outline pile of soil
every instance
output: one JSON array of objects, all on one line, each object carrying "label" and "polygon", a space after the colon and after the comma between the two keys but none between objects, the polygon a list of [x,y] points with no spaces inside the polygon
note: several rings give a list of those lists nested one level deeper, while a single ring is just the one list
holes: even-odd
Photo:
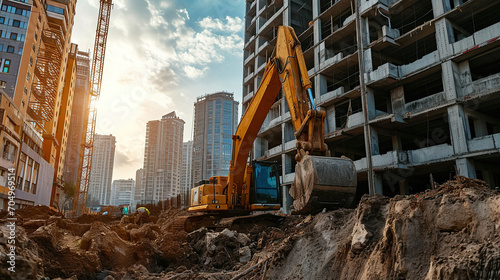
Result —
[{"label": "pile of soil", "polygon": [[[459,177],[432,190],[419,194],[390,198],[379,196],[364,196],[356,209],[343,209],[306,216],[286,216],[276,225],[259,225],[229,228],[219,231],[202,228],[190,233],[172,230],[175,217],[187,215],[185,210],[173,209],[160,213],[158,219],[140,226],[116,220],[102,222],[100,217],[83,217],[73,220],[54,215],[46,219],[22,217],[24,226],[20,226],[17,235],[18,257],[15,277],[22,279],[40,279],[44,277],[68,279],[298,279],[500,279],[500,193],[489,189],[482,181]],[[6,260],[8,230],[5,223],[1,226],[0,243],[1,262]],[[12,276],[3,265],[0,271],[0,279],[8,279]]]},{"label": "pile of soil", "polygon": [[28,206],[28,207],[16,210],[15,211],[16,217],[21,218],[34,220],[39,219],[48,219],[52,216],[58,216],[62,217],[64,215],[63,214],[47,206]]},{"label": "pile of soil", "polygon": [[111,222],[119,220],[119,218],[112,215],[93,215],[85,214],[81,216],[73,219],[74,223],[88,224],[92,223],[96,221],[102,222],[107,224]]}]

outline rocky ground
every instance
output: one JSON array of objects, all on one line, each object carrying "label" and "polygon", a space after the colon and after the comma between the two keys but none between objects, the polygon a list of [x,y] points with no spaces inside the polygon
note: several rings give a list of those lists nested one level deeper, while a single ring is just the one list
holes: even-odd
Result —
[{"label": "rocky ground", "polygon": [[187,214],[181,210],[171,210],[161,213],[156,222],[140,226],[101,216],[84,216],[74,220],[64,218],[46,207],[35,207],[17,211],[18,225],[16,237],[17,255],[15,274],[7,271],[8,235],[7,220],[1,221],[0,246],[0,279],[252,279],[500,279],[500,193],[489,189],[482,181],[459,177],[433,190],[415,195],[390,198],[379,196],[364,196],[356,209],[341,209],[312,216],[287,216],[274,226],[251,226],[215,231],[203,228],[191,233],[172,231],[174,217]]}]

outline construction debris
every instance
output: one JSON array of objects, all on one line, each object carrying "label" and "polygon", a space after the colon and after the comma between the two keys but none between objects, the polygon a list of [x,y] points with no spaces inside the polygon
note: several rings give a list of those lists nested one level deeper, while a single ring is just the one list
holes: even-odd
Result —
[{"label": "construction debris", "polygon": [[[85,216],[75,220],[67,219],[42,207],[17,211],[19,219],[16,235],[16,271],[14,275],[4,266],[0,267],[0,279],[260,279],[500,279],[500,193],[489,189],[482,181],[458,177],[435,189],[413,195],[390,198],[379,196],[364,196],[356,209],[342,209],[320,213],[314,216],[288,216],[277,226],[216,230],[203,228],[190,233],[172,230],[173,219],[187,212],[180,210],[171,210],[162,212],[156,222],[146,223],[141,226],[116,219],[103,221],[99,216]],[[0,237],[0,260],[5,263],[8,259],[7,220],[3,218]]]}]

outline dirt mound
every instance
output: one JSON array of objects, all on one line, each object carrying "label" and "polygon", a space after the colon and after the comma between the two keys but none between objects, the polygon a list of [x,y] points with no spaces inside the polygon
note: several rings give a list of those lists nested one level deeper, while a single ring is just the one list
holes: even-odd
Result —
[{"label": "dirt mound", "polygon": [[[410,279],[500,279],[500,193],[489,189],[482,181],[458,177],[454,180],[420,194],[390,198],[379,196],[364,196],[356,209],[343,209],[306,216],[287,216],[274,226],[270,225],[246,224],[219,232],[203,228],[190,233],[171,230],[176,217],[187,215],[185,210],[170,209],[161,213],[157,221],[139,225],[113,220],[101,222],[102,216],[86,216],[73,220],[51,215],[46,219],[27,219],[19,229],[19,274],[26,279],[49,277],[119,280],[124,279]],[[4,233],[0,237],[1,261],[8,249]],[[11,276],[3,267],[0,271],[0,279],[7,279]]]},{"label": "dirt mound", "polygon": [[28,206],[28,207],[16,210],[15,215],[19,218],[35,220],[38,219],[48,219],[52,216],[58,216],[62,217],[64,215],[63,214],[47,206]]},{"label": "dirt mound", "polygon": [[451,181],[435,190],[420,194],[406,197],[399,196],[391,199],[379,196],[365,196],[352,214],[340,210],[317,215],[296,241],[288,255],[269,269],[266,275],[272,279],[468,279],[497,279],[500,275],[500,235],[497,229],[500,224],[500,195],[496,192],[486,189],[481,181],[457,177],[456,181]]},{"label": "dirt mound", "polygon": [[85,224],[90,224],[94,222],[110,223],[119,220],[119,218],[111,215],[93,215],[85,214],[81,216],[74,219],[72,220],[76,223]]}]

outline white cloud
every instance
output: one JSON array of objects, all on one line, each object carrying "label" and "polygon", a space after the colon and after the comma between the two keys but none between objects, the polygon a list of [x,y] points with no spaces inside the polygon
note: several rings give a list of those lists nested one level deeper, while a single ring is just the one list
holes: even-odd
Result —
[{"label": "white cloud", "polygon": [[186,76],[192,79],[198,78],[202,76],[207,69],[208,71],[208,67],[204,67],[203,69],[199,69],[192,66],[187,65],[183,67],[184,73],[185,71]]},{"label": "white cloud", "polygon": [[[142,166],[146,123],[174,110],[186,121],[185,136],[190,137],[192,130],[193,104],[198,96],[220,89],[221,84],[206,77],[213,77],[214,72],[228,70],[226,65],[240,59],[243,46],[241,35],[243,24],[242,16],[227,16],[219,7],[225,2],[210,1],[195,4],[207,8],[207,13],[193,10],[193,4],[188,1],[154,0],[115,0],[115,5],[111,13],[110,26],[101,96],[98,105],[97,132],[101,134],[114,134],[117,138],[117,149],[121,150],[121,158],[128,166],[118,164],[114,178],[127,178],[135,176],[135,169]],[[79,1],[72,40],[85,50],[92,49],[98,11],[99,1],[95,0]],[[237,81],[242,75],[239,68],[224,76],[231,80],[232,87],[225,83],[223,89],[235,92],[241,88]],[[242,7],[243,12],[245,4],[237,4]]]},{"label": "white cloud", "polygon": [[234,17],[226,16],[226,21],[225,23],[219,19],[213,19],[210,17],[206,17],[197,23],[203,28],[210,30],[229,32],[235,33],[241,31],[243,27],[243,20],[238,17]]}]

